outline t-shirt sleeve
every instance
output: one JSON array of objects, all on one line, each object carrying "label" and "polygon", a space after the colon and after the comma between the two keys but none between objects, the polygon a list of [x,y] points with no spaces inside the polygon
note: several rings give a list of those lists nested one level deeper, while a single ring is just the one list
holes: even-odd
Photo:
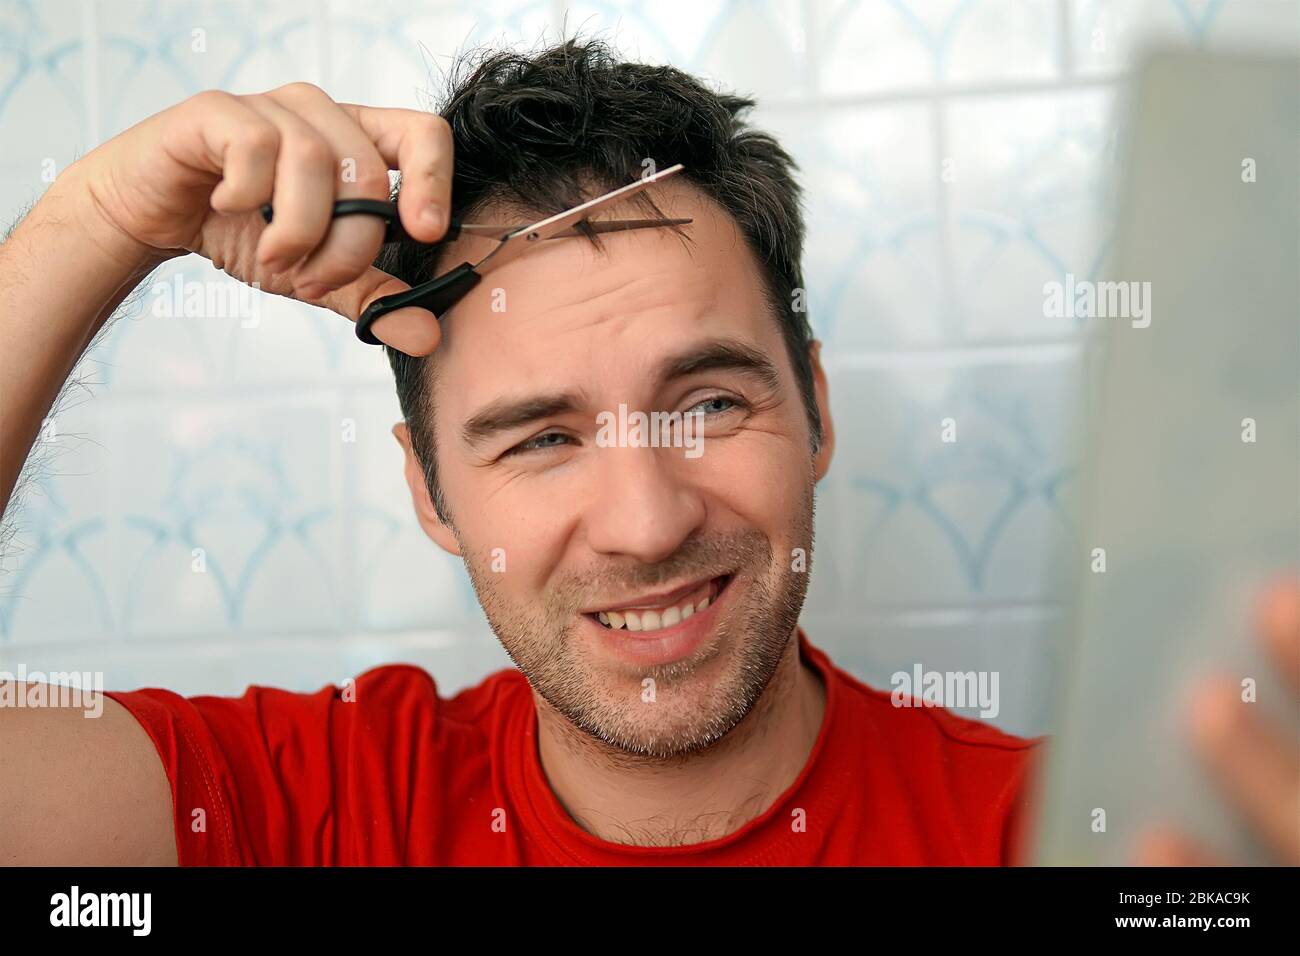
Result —
[{"label": "t-shirt sleeve", "polygon": [[940,707],[910,712],[924,714],[947,742],[955,745],[944,760],[945,788],[957,796],[951,807],[963,836],[963,862],[967,865],[1018,865],[1023,863],[1029,844],[1036,794],[1037,773],[1046,737],[1016,737],[991,724],[955,714]]},{"label": "t-shirt sleeve", "polygon": [[1024,757],[1009,781],[1007,802],[1008,806],[1004,831],[1002,864],[1006,866],[1023,866],[1032,864],[1033,840],[1033,829],[1037,821],[1037,813],[1041,803],[1041,774],[1049,738],[1041,736],[1032,740],[1033,745],[1025,750]]},{"label": "t-shirt sleeve", "polygon": [[[337,865],[349,858],[349,841],[367,838],[376,829],[390,842],[401,844],[400,807],[393,806],[389,795],[401,793],[403,768],[422,733],[430,733],[436,694],[431,677],[416,667],[394,666],[375,669],[342,686],[329,685],[311,694],[253,686],[240,697],[182,696],[159,688],[107,693],[135,717],[154,742],[171,784],[179,865]],[[365,825],[357,827],[357,815],[364,815]]]}]

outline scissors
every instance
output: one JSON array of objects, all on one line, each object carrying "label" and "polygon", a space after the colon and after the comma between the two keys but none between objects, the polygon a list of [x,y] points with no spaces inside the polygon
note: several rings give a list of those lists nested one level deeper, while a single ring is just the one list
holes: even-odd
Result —
[{"label": "scissors", "polygon": [[[511,261],[538,242],[582,234],[576,225],[601,208],[640,192],[649,186],[684,170],[683,164],[676,164],[543,220],[524,226],[466,223],[453,219],[446,234],[431,246],[451,241],[463,233],[497,238],[499,245],[475,263],[464,262],[442,275],[404,291],[376,299],[363,312],[356,324],[356,337],[368,344],[383,344],[370,330],[375,321],[389,312],[413,305],[441,316],[480,282],[484,274]],[[378,216],[386,221],[385,243],[409,238],[402,228],[395,203],[376,200],[346,199],[334,203],[333,217],[362,214]],[[689,218],[667,219],[598,220],[586,223],[591,230],[598,233],[687,224],[693,221]],[[273,219],[273,207],[267,203],[260,211],[268,224]]]}]

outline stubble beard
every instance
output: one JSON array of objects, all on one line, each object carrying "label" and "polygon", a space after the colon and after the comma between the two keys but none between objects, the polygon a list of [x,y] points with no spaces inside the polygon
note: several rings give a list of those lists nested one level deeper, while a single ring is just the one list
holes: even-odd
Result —
[{"label": "stubble beard", "polygon": [[[755,528],[691,538],[668,560],[652,567],[626,565],[567,574],[544,596],[542,608],[523,608],[505,596],[489,559],[462,544],[467,570],[491,628],[535,692],[571,725],[617,754],[643,759],[676,760],[714,745],[740,724],[763,695],[789,646],[806,596],[812,556],[814,497],[811,484],[788,529],[793,546],[806,549],[805,559],[796,571],[794,557],[775,553],[768,538]],[[728,586],[729,605],[715,623],[713,635],[694,654],[666,665],[614,670],[602,661],[599,665],[576,632],[587,627],[577,612],[592,595],[635,592],[703,575],[735,572]]]}]

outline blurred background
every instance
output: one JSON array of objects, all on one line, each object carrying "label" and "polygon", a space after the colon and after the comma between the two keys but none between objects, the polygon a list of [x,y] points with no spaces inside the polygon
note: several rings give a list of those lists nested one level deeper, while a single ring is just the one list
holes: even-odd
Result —
[{"label": "blurred background", "polygon": [[[894,670],[998,670],[1002,728],[1027,735],[1048,731],[1065,622],[1065,586],[1050,569],[1087,551],[1074,537],[1078,483],[1073,438],[1095,351],[1087,322],[1043,317],[1043,283],[1097,277],[1110,249],[1107,209],[1115,157],[1113,114],[1135,51],[1146,42],[1197,49],[1296,49],[1300,20],[1292,0],[744,0],[405,2],[104,2],[0,0],[0,225],[8,226],[79,155],[141,119],[207,87],[249,93],[304,79],[349,102],[428,108],[456,51],[486,43],[530,48],[574,32],[610,38],[628,58],[671,64],[758,99],[754,122],[775,132],[800,163],[807,192],[809,307],[828,367],[838,444],[832,471],[819,488],[816,553],[803,628],[842,667],[886,691]],[[85,361],[50,421],[0,565],[0,669],[103,671],[109,689],[164,686],[185,694],[239,694],[250,682],[310,691],[392,660],[420,663],[448,694],[509,663],[487,626],[460,563],[431,544],[415,523],[390,427],[400,416],[383,352],[357,344],[347,323],[325,312],[275,297],[183,304],[191,282],[211,291],[230,281],[192,256],[156,273]],[[944,419],[955,421],[957,442],[941,442]]]}]

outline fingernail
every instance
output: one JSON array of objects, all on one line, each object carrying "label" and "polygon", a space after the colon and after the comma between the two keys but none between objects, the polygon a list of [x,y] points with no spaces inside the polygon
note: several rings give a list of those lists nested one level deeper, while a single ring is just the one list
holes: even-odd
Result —
[{"label": "fingernail", "polygon": [[446,211],[440,206],[430,205],[424,208],[420,215],[421,223],[435,231],[439,236],[446,231],[447,217]]}]

